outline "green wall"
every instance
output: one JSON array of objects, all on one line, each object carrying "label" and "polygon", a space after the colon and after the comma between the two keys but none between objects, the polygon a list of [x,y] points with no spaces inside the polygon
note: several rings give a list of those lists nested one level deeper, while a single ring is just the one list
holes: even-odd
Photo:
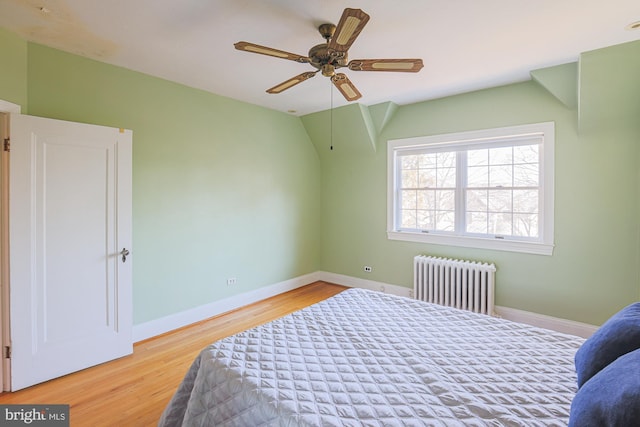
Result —
[{"label": "green wall", "polygon": [[22,106],[22,112],[26,114],[27,92],[27,42],[12,33],[0,28],[0,99]]},{"label": "green wall", "polygon": [[[134,320],[137,324],[316,271],[319,267],[319,219],[320,165],[316,152],[298,118],[186,87],[170,82],[34,44],[27,43],[25,49],[28,68],[25,76],[12,77],[16,82],[28,82],[27,106],[31,115],[133,129],[133,198]],[[21,100],[0,85],[0,99]],[[237,278],[236,286],[227,286],[226,279]],[[5,34],[0,34],[0,46],[8,38]]]},{"label": "green wall", "polygon": [[[559,100],[544,87],[532,81],[399,107],[383,104],[369,108],[353,105],[334,110],[334,151],[328,151],[326,127],[329,122],[328,111],[307,115],[301,119],[317,147],[322,162],[323,230],[321,265],[323,270],[360,278],[412,287],[412,256],[423,254],[494,262],[497,266],[496,301],[499,305],[598,325],[620,308],[640,298],[639,273],[639,188],[640,152],[638,95],[640,90],[640,42],[584,54],[580,66],[580,77],[556,79],[569,85]],[[386,233],[387,140],[541,122],[554,121],[556,125],[555,161],[555,248],[553,256],[545,256],[387,240]],[[567,91],[577,91],[580,80],[581,118],[575,109],[567,106]],[[373,273],[363,273],[363,265],[373,266]],[[393,117],[384,124],[384,112],[391,112]],[[560,67],[557,72],[565,72],[578,67]],[[374,127],[374,138],[366,135]]]},{"label": "green wall", "polygon": [[[496,304],[599,325],[617,309],[640,298],[640,138],[640,78],[640,42],[584,53],[578,64],[540,71],[532,81],[403,106],[387,103],[369,107],[357,104],[335,109],[333,138],[328,132],[329,111],[297,118],[27,42],[0,29],[0,50],[15,60],[0,67],[0,99],[20,104],[29,114],[133,129],[134,133],[134,319],[137,324],[318,270],[410,287],[412,256],[422,253],[495,262],[498,268]],[[386,238],[386,140],[539,122],[556,122],[555,248],[553,257],[393,241]],[[238,277],[236,287],[226,286],[227,277]],[[362,266],[373,265],[373,273],[363,273]]]}]

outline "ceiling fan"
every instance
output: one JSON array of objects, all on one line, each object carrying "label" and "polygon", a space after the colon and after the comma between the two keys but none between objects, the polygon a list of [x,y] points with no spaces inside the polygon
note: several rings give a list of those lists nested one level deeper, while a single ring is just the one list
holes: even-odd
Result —
[{"label": "ceiling fan", "polygon": [[318,27],[319,32],[326,42],[312,47],[309,51],[308,56],[304,56],[243,41],[234,44],[235,48],[242,51],[266,55],[312,65],[317,70],[302,73],[279,84],[267,90],[266,93],[277,94],[313,77],[319,72],[330,79],[347,101],[354,101],[363,96],[344,73],[335,73],[338,68],[346,67],[353,71],[380,71],[403,72],[419,72],[423,67],[422,59],[355,59],[348,62],[348,51],[370,18],[368,14],[359,9],[346,8],[343,13],[337,26],[332,24],[323,24]]}]

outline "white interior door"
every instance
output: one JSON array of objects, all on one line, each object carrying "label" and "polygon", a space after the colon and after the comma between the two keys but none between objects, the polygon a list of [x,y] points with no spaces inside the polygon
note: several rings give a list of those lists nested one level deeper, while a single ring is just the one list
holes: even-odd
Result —
[{"label": "white interior door", "polygon": [[16,114],[10,114],[10,135],[11,139],[9,205],[11,372],[11,387],[13,391],[132,353],[132,254],[123,261],[122,250],[131,251],[131,179],[132,135],[131,131]]}]

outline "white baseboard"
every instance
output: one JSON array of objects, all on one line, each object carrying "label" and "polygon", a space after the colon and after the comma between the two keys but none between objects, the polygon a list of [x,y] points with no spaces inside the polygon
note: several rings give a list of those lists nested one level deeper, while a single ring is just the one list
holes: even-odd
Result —
[{"label": "white baseboard", "polygon": [[[598,328],[598,326],[540,314],[501,306],[496,306],[495,311],[498,316],[511,321],[528,324],[534,326],[559,332],[582,337],[587,338],[593,334]],[[408,297],[413,297],[413,289],[401,286],[347,276],[326,272],[319,272],[319,280],[325,281],[345,286],[351,287],[368,289]]]},{"label": "white baseboard", "polygon": [[598,328],[598,326],[540,314],[496,305],[495,310],[497,315],[503,318],[516,322],[528,324],[535,326],[585,338],[590,337]]},{"label": "white baseboard", "polygon": [[413,290],[406,287],[364,279],[328,272],[320,271],[318,274],[320,280],[349,287],[367,289],[400,296],[411,297],[413,296]]},{"label": "white baseboard", "polygon": [[[348,287],[367,289],[407,297],[413,297],[413,289],[402,286],[328,272],[319,271],[268,286],[252,291],[237,295],[141,324],[134,325],[133,332],[134,342],[138,342],[215,316],[303,286],[318,281],[324,281]],[[588,337],[599,327],[587,324],[506,307],[495,306],[496,314],[501,317],[509,320],[582,337]]]},{"label": "white baseboard", "polygon": [[298,277],[241,294],[230,297],[154,320],[133,326],[133,338],[134,342],[138,342],[221,314],[265,299],[300,287],[314,282],[320,280],[318,272],[314,272],[303,276]]}]

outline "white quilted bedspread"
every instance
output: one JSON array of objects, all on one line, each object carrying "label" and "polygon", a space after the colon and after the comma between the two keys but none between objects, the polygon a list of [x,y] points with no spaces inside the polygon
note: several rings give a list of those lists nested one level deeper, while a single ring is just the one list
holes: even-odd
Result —
[{"label": "white quilted bedspread", "polygon": [[221,340],[204,349],[193,364],[160,420],[161,426],[546,426],[567,426],[571,400],[577,390],[573,359],[582,339],[487,316],[361,289],[349,289],[334,297],[269,323]]}]

